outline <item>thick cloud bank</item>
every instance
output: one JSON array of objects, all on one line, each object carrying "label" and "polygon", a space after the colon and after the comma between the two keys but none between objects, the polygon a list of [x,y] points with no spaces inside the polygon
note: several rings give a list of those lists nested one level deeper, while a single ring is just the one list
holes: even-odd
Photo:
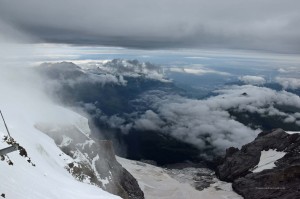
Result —
[{"label": "thick cloud bank", "polygon": [[150,103],[150,109],[142,113],[137,117],[135,116],[130,124],[126,123],[121,118],[114,116],[109,119],[112,126],[116,120],[116,126],[120,126],[125,131],[131,128],[139,130],[151,130],[165,133],[184,141],[193,144],[203,150],[207,150],[211,149],[216,153],[222,153],[227,147],[234,146],[239,147],[253,140],[260,131],[260,129],[252,129],[237,121],[229,112],[231,110],[242,113],[255,113],[264,117],[273,116],[277,116],[283,118],[284,122],[289,123],[294,123],[300,126],[300,117],[299,113],[289,113],[283,112],[276,106],[290,106],[300,108],[300,100],[299,96],[283,91],[278,92],[267,88],[248,85],[242,86],[232,86],[215,92],[219,95],[203,100],[198,100],[190,99],[174,95],[169,95],[161,91],[152,91],[144,94],[142,98],[137,101]]},{"label": "thick cloud bank", "polygon": [[0,18],[29,33],[45,41],[61,43],[108,45],[142,48],[168,48],[172,47],[197,48],[219,48],[263,50],[281,52],[300,53],[299,40],[300,31],[299,20],[299,1],[295,0],[282,1],[278,0],[259,0],[245,1],[229,0],[225,1],[211,0],[188,0],[184,1],[164,0],[154,0],[150,1],[130,0],[122,1],[112,0],[108,1],[102,0],[88,0],[84,1],[74,0],[61,1],[57,0],[48,1],[29,0],[25,1],[0,1]]}]

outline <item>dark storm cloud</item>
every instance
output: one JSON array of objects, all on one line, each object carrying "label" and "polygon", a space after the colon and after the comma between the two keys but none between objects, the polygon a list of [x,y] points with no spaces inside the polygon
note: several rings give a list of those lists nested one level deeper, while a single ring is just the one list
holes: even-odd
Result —
[{"label": "dark storm cloud", "polygon": [[108,45],[138,48],[219,48],[262,50],[278,52],[300,53],[300,16],[299,12],[300,2],[296,0],[256,0],[248,1],[232,0],[222,1],[212,0],[208,1],[202,0],[153,0],[149,1],[131,0],[122,1],[116,0],[88,0],[84,1],[74,0],[60,1],[56,0],[48,1],[32,0],[22,1],[0,1],[0,15],[1,19],[41,39],[41,41],[63,43],[93,45]]}]

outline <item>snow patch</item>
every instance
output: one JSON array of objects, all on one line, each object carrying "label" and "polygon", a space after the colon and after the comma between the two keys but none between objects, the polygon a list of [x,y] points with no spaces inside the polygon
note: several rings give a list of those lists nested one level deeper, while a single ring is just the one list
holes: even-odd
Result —
[{"label": "snow patch", "polygon": [[63,139],[61,144],[58,146],[61,147],[68,146],[73,140],[71,138],[64,135],[63,134]]},{"label": "snow patch", "polygon": [[253,168],[255,169],[251,171],[254,173],[260,172],[266,169],[271,169],[275,167],[276,167],[275,162],[283,157],[286,153],[287,152],[282,152],[271,149],[267,151],[261,151],[260,161],[259,161],[258,165]]},{"label": "snow patch", "polygon": [[300,132],[300,131],[285,131],[286,133],[291,134],[299,134]]},{"label": "snow patch", "polygon": [[101,181],[104,187],[105,186],[108,184],[109,184],[109,178],[107,177],[103,179],[101,179]]},{"label": "snow patch", "polygon": [[79,144],[83,147],[82,148],[83,151],[87,144],[89,147],[93,146],[91,145],[95,143],[95,141],[91,140],[86,140],[83,144]]}]

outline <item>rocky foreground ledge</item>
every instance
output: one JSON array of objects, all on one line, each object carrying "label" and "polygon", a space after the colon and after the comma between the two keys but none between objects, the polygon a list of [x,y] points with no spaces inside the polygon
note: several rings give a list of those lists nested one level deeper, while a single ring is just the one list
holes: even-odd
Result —
[{"label": "rocky foreground ledge", "polygon": [[234,191],[241,195],[246,199],[293,199],[300,198],[300,133],[288,133],[279,128],[273,131],[260,133],[256,139],[252,142],[243,146],[240,150],[233,147],[227,149],[226,154],[220,165],[217,167],[216,172],[217,176],[223,181],[232,182],[232,186]]}]

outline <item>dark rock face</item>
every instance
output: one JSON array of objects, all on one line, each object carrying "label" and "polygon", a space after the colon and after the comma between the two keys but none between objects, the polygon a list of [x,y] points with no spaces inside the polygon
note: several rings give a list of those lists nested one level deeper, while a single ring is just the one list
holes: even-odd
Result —
[{"label": "dark rock face", "polygon": [[275,169],[265,170],[261,172],[257,173],[250,174],[242,178],[237,179],[232,183],[233,188],[237,193],[241,195],[246,199],[263,199],[261,198],[268,199],[296,199],[300,198],[300,165],[296,165],[294,166],[290,166],[280,169]]},{"label": "dark rock face", "polygon": [[35,127],[54,139],[55,143],[59,146],[64,153],[76,160],[75,162],[70,162],[66,168],[77,180],[84,181],[99,187],[111,193],[119,196],[125,199],[144,199],[144,194],[140,188],[135,178],[117,162],[114,151],[112,142],[105,140],[94,140],[80,131],[75,126],[53,126],[45,124],[40,124]]},{"label": "dark rock face", "polygon": [[222,180],[231,182],[235,179],[244,176],[249,173],[249,170],[259,163],[260,155],[260,150],[258,149],[253,150],[249,150],[246,152],[241,150],[241,151],[236,148],[228,148],[226,152],[225,161],[219,166],[218,167],[216,171],[217,176]]},{"label": "dark rock face", "polygon": [[[225,157],[222,162],[217,168],[216,173],[219,178],[224,181],[233,182],[232,186],[235,191],[247,199],[286,199],[293,199],[300,198],[300,134],[289,134],[280,129],[277,129],[270,132],[261,132],[254,141],[244,146],[239,150],[235,148],[231,148],[227,149]],[[275,162],[276,167],[271,169],[266,169],[260,172],[252,173],[251,170],[259,163],[261,151],[271,149],[287,153],[280,159]]]}]

